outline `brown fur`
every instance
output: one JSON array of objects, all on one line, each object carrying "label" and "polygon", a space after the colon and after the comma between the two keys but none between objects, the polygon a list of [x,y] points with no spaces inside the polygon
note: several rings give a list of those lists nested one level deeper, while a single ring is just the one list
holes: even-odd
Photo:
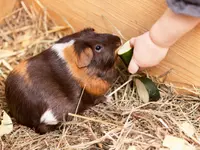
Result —
[{"label": "brown fur", "polygon": [[[88,70],[88,68],[79,68],[77,65],[76,60],[79,60],[79,58],[76,54],[72,45],[64,50],[64,54],[66,62],[68,62],[68,65],[69,69],[73,76],[79,83],[82,88],[86,88],[84,89],[89,93],[97,96],[102,95],[105,93],[106,93],[110,86],[110,83],[96,76],[90,76]],[[85,59],[84,57],[83,59]]]},{"label": "brown fur", "polygon": [[[114,53],[115,49],[119,46],[120,39],[118,37],[108,34],[96,34],[93,29],[87,29],[65,37],[64,37],[55,43],[65,43],[75,39],[73,46],[69,47],[64,50],[64,56],[65,60],[62,60],[52,48],[50,48],[35,56],[21,63],[9,74],[5,84],[5,89],[6,99],[11,115],[21,124],[29,127],[35,129],[35,131],[41,134],[54,130],[62,121],[67,121],[72,119],[68,116],[68,113],[75,113],[83,88],[85,87],[78,110],[79,114],[88,108],[101,102],[107,98],[104,95],[109,88],[116,76],[116,71],[114,67],[115,58]],[[52,112],[59,124],[54,125],[50,125],[40,121],[41,117],[49,108]],[[102,51],[98,53],[95,49],[96,45],[102,45]]]},{"label": "brown fur", "polygon": [[[91,62],[93,57],[93,53],[91,48],[85,48],[83,52],[82,51],[79,57],[75,57],[76,61],[76,63],[77,67],[82,68],[88,66]],[[74,48],[73,50],[75,51]]]},{"label": "brown fur", "polygon": [[30,81],[27,71],[28,64],[27,61],[23,61],[19,63],[13,71],[14,74],[15,72],[15,74],[20,76],[24,78],[24,81],[28,84],[30,84]]}]

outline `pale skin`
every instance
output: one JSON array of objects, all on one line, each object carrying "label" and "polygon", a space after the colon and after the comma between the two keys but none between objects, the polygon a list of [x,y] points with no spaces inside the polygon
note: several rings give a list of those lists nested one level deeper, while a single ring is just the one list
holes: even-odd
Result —
[{"label": "pale skin", "polygon": [[137,72],[140,68],[146,68],[155,66],[159,64],[166,56],[170,47],[175,43],[183,36],[197,26],[200,22],[200,18],[197,18],[180,14],[176,14],[168,8],[164,13],[155,23],[148,32],[145,33],[137,37],[134,37],[130,39],[130,45],[135,48],[134,49],[134,53],[131,61],[128,68],[128,71],[133,74]]}]

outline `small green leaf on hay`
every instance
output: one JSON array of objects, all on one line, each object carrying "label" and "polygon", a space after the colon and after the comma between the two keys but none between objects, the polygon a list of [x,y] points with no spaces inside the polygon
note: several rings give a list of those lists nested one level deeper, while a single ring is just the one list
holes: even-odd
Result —
[{"label": "small green leaf on hay", "polygon": [[4,111],[3,112],[3,118],[1,122],[0,129],[0,137],[6,134],[8,134],[12,132],[13,128],[13,124],[11,119],[9,115]]}]

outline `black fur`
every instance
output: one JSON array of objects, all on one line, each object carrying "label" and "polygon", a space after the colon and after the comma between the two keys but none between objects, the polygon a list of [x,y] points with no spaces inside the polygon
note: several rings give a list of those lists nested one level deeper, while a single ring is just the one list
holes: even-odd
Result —
[{"label": "black fur", "polygon": [[[16,119],[20,124],[27,126],[31,128],[35,128],[35,131],[41,134],[51,131],[55,129],[56,125],[47,125],[40,122],[41,115],[48,109],[51,109],[56,117],[61,123],[64,120],[69,120],[68,114],[69,112],[74,113],[76,109],[82,90],[83,90],[79,83],[74,78],[71,74],[67,66],[68,62],[63,61],[57,56],[56,52],[52,51],[50,48],[35,56],[27,60],[26,73],[27,78],[19,74],[14,71],[10,73],[6,81],[5,86],[6,84],[5,90],[7,103],[11,113]],[[77,39],[74,45],[76,53],[80,54],[82,49],[89,47],[93,49],[94,56],[91,63],[88,67],[88,70],[91,70],[91,74],[97,75],[101,79],[112,83],[115,76],[115,72],[113,68],[115,60],[114,55],[114,51],[119,45],[120,40],[118,37],[108,34],[96,34],[93,30],[89,28],[82,31],[65,37],[57,41],[56,43],[61,43],[68,42],[73,39]],[[105,100],[105,96],[101,95],[96,96],[84,91],[78,113],[81,113],[90,106],[92,106],[100,102]],[[97,44],[101,44],[104,48],[102,53],[95,52],[93,47]]]}]

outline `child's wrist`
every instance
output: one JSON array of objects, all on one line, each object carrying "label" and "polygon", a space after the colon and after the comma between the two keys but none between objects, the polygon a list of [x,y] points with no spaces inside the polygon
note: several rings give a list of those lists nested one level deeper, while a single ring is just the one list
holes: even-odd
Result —
[{"label": "child's wrist", "polygon": [[169,9],[167,9],[161,18],[154,24],[150,30],[150,37],[153,42],[158,46],[166,48],[171,46],[180,38],[189,31],[193,29],[200,21],[200,18],[196,18],[194,17],[177,14],[176,14]]},{"label": "child's wrist", "polygon": [[164,42],[163,43],[162,38],[157,38],[156,33],[153,33],[151,29],[149,32],[149,37],[152,42],[153,43],[157,46],[161,48],[168,48],[172,45],[166,42]]}]

